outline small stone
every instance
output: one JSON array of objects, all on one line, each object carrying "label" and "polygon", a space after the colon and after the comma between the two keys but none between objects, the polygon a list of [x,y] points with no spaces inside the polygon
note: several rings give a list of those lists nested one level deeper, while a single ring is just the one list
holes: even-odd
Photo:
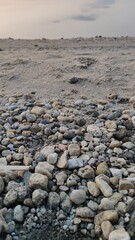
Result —
[{"label": "small stone", "polygon": [[43,189],[43,190],[47,188],[48,182],[48,180],[47,176],[37,173],[33,173],[35,174],[32,174],[29,180],[29,187],[30,187],[34,189],[38,189],[39,187],[39,189]]},{"label": "small stone", "polygon": [[92,211],[97,211],[99,208],[98,204],[94,201],[90,200],[87,205]]},{"label": "small stone", "polygon": [[100,195],[100,190],[95,182],[90,181],[87,183],[88,189],[89,191],[92,196],[97,197]]},{"label": "small stone", "polygon": [[14,210],[14,220],[18,222],[22,222],[24,219],[24,213],[22,209],[21,205],[17,205]]},{"label": "small stone", "polygon": [[98,178],[97,176],[95,180],[97,185],[105,197],[110,197],[112,194],[112,189],[107,182],[102,179],[102,176],[101,178],[99,174]]},{"label": "small stone", "polygon": [[72,207],[72,203],[69,196],[64,192],[62,192],[60,193],[61,203],[61,207],[64,212],[69,213],[70,213]]},{"label": "small stone", "polygon": [[130,240],[131,239],[128,233],[128,231],[127,233],[123,227],[122,229],[118,229],[111,232],[109,236],[109,240]]},{"label": "small stone", "polygon": [[70,198],[72,202],[78,205],[79,205],[84,202],[85,202],[86,198],[86,192],[83,190],[73,190],[70,195]]},{"label": "small stone", "polygon": [[108,240],[110,234],[113,230],[113,228],[112,224],[108,221],[104,221],[103,223],[102,221],[101,227],[104,238]]},{"label": "small stone", "polygon": [[99,164],[98,165],[96,171],[96,175],[104,174],[108,171],[108,167],[106,163],[107,162],[103,162]]},{"label": "small stone", "polygon": [[48,202],[50,209],[53,209],[58,207],[60,203],[60,196],[55,192],[50,192],[48,198]]},{"label": "small stone", "polygon": [[15,202],[16,204],[17,198],[17,192],[13,190],[10,190],[10,192],[9,190],[5,196],[4,201],[4,205],[7,206],[12,206]]},{"label": "small stone", "polygon": [[109,146],[111,149],[117,148],[121,147],[121,142],[117,140],[112,140],[112,141]]},{"label": "small stone", "polygon": [[54,152],[54,147],[52,146],[48,146],[44,147],[41,151],[41,155],[42,154],[47,158],[49,154],[55,153]]},{"label": "small stone", "polygon": [[78,168],[83,167],[84,164],[82,159],[78,158],[73,158],[75,159],[69,159],[68,162],[68,169],[74,169]]},{"label": "small stone", "polygon": [[83,178],[89,179],[94,178],[95,174],[93,169],[88,165],[87,164],[84,168],[80,168],[78,172],[78,175]]},{"label": "small stone", "polygon": [[68,148],[69,154],[71,156],[79,156],[80,154],[80,146],[77,144],[70,144]]},{"label": "small stone", "polygon": [[55,177],[57,181],[57,185],[60,186],[64,185],[66,178],[67,180],[67,175],[63,170],[62,172],[58,172]]},{"label": "small stone", "polygon": [[37,206],[41,205],[43,201],[48,195],[46,191],[39,189],[37,189],[33,191],[32,196],[32,202]]},{"label": "small stone", "polygon": [[127,149],[132,150],[134,147],[135,149],[135,144],[134,144],[131,142],[125,142],[125,144],[124,142],[122,146]]},{"label": "small stone", "polygon": [[88,124],[87,131],[87,132],[92,134],[94,137],[101,137],[102,136],[102,132],[101,132],[100,128],[93,124],[89,125]]},{"label": "small stone", "polygon": [[0,175],[0,193],[2,193],[4,189],[4,182],[2,177]]},{"label": "small stone", "polygon": [[122,170],[120,169],[114,168],[110,168],[110,171],[113,177],[120,179],[122,178]]},{"label": "small stone", "polygon": [[66,149],[63,154],[61,156],[57,163],[57,167],[61,169],[67,168],[68,162],[67,160],[68,152]]},{"label": "small stone", "polygon": [[37,115],[41,115],[45,112],[44,109],[44,108],[38,106],[34,106],[31,110],[31,113]]},{"label": "small stone", "polygon": [[51,153],[53,154],[49,154],[47,158],[47,162],[50,164],[55,165],[57,163],[58,155],[57,153]]},{"label": "small stone", "polygon": [[52,174],[51,173],[53,172],[54,168],[55,167],[47,162],[39,162],[35,169],[35,173],[37,173],[45,175],[50,179],[52,178]]},{"label": "small stone", "polygon": [[116,121],[107,120],[105,123],[105,126],[109,129],[116,129],[117,127]]},{"label": "small stone", "polygon": [[88,218],[92,218],[96,215],[95,214],[90,208],[86,207],[80,207],[76,209],[76,215],[77,217]]},{"label": "small stone", "polygon": [[68,177],[67,181],[67,185],[68,187],[75,186],[77,185],[80,180],[80,179],[77,175],[73,174],[72,174]]},{"label": "small stone", "polygon": [[119,190],[125,190],[134,189],[134,185],[128,180],[124,179],[120,179],[119,184]]}]

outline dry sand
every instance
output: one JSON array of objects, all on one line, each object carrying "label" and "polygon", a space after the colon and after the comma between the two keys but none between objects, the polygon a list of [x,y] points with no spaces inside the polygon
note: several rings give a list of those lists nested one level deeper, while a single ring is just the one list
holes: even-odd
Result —
[{"label": "dry sand", "polygon": [[[49,40],[44,39],[40,40],[25,40],[3,39],[0,40],[0,93],[1,97],[14,95],[16,93],[21,93],[26,94],[34,91],[39,97],[47,99],[53,99],[57,98],[64,99],[78,99],[83,96],[89,98],[103,98],[111,93],[115,93],[121,96],[128,97],[134,95],[135,87],[135,38],[124,37],[120,38],[92,38],[86,39],[80,38],[68,40],[69,39]],[[73,77],[81,78],[76,84],[69,83],[69,80]]]}]

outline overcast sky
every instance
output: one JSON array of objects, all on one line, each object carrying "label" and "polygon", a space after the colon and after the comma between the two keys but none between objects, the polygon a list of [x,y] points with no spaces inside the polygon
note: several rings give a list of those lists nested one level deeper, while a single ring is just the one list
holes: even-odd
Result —
[{"label": "overcast sky", "polygon": [[0,38],[6,38],[10,37],[17,38],[58,38],[65,37],[63,38],[78,37],[89,37],[98,35],[107,36],[135,36],[135,29],[134,25],[135,21],[135,0],[0,0]]}]

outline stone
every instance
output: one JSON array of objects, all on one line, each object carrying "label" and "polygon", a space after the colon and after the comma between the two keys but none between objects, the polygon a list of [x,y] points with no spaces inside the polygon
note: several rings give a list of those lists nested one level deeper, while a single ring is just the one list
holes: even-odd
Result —
[{"label": "stone", "polygon": [[105,126],[109,129],[116,129],[117,127],[116,121],[107,120],[105,123]]},{"label": "stone", "polygon": [[99,209],[99,205],[94,201],[90,200],[87,205],[92,211],[97,211]]},{"label": "stone", "polygon": [[48,179],[47,176],[37,173],[33,173],[35,174],[32,174],[29,180],[29,187],[33,188],[34,189],[43,189],[43,190],[47,188],[48,183]]},{"label": "stone", "polygon": [[77,158],[80,154],[80,146],[77,144],[70,144],[68,147],[68,151],[70,156],[77,156]]},{"label": "stone", "polygon": [[110,197],[111,196],[113,192],[112,189],[106,181],[100,177],[100,174],[98,177],[97,176],[95,180],[97,185],[102,193],[105,197]]},{"label": "stone", "polygon": [[100,195],[100,190],[95,182],[89,181],[87,184],[89,192],[92,196],[97,197]]},{"label": "stone", "polygon": [[78,172],[78,176],[80,176],[82,178],[90,179],[94,178],[95,174],[93,169],[91,169],[93,168],[88,165],[87,164],[84,168],[80,168]]},{"label": "stone", "polygon": [[123,147],[127,149],[132,150],[134,147],[135,149],[135,144],[134,144],[131,142],[126,142],[122,144]]},{"label": "stone", "polygon": [[119,190],[125,190],[134,189],[135,188],[133,184],[128,180],[124,179],[120,179],[119,184]]},{"label": "stone", "polygon": [[68,177],[67,181],[67,185],[68,187],[75,186],[77,185],[80,180],[80,179],[77,175],[73,174],[72,174]]},{"label": "stone", "polygon": [[124,228],[120,229],[117,229],[111,232],[109,236],[109,240],[130,240],[131,239],[128,233],[129,232],[126,232]]},{"label": "stone", "polygon": [[109,169],[113,177],[115,177],[119,179],[123,178],[122,177],[122,170],[120,169],[115,168],[111,168]]},{"label": "stone", "polygon": [[61,203],[61,207],[64,212],[69,213],[70,213],[72,207],[72,203],[69,196],[64,192],[61,192],[60,195]]},{"label": "stone", "polygon": [[4,189],[4,182],[2,177],[0,175],[0,193],[2,193]]},{"label": "stone", "polygon": [[60,196],[55,192],[50,192],[48,196],[48,202],[50,209],[54,209],[58,207],[60,203]]},{"label": "stone", "polygon": [[48,156],[48,155],[54,153],[54,147],[52,146],[47,146],[43,148],[41,148],[43,149],[39,152],[45,156],[46,159]]},{"label": "stone", "polygon": [[94,124],[90,124],[92,125],[88,125],[87,130],[87,132],[92,134],[94,137],[101,137],[102,135],[102,133],[99,127]]},{"label": "stone", "polygon": [[7,162],[6,157],[0,157],[0,164],[5,165],[7,165]]},{"label": "stone", "polygon": [[90,208],[86,207],[80,207],[76,209],[76,215],[77,217],[88,218],[92,218],[96,215],[95,214]]},{"label": "stone", "polygon": [[31,109],[31,113],[37,115],[42,115],[45,111],[43,107],[35,106]]},{"label": "stone", "polygon": [[101,224],[105,221],[110,221],[112,223],[116,223],[118,220],[118,215],[117,211],[113,210],[106,210],[108,211],[104,211],[97,214],[94,219],[95,228],[95,232],[96,234],[100,234],[101,230]]},{"label": "stone", "polygon": [[104,174],[108,171],[108,167],[106,162],[101,162],[103,163],[99,163],[96,170],[96,175]]},{"label": "stone", "polygon": [[39,162],[36,167],[35,169],[35,173],[39,173],[40,174],[45,175],[49,178],[47,179],[51,179],[52,178],[52,174],[51,173],[53,172],[54,168],[55,167],[47,162]]},{"label": "stone", "polygon": [[6,224],[5,218],[7,214],[8,210],[7,212],[7,208],[4,208],[0,209],[0,236],[2,232],[3,233],[5,233],[3,234],[8,233],[9,228],[7,222]]},{"label": "stone", "polygon": [[68,162],[68,169],[74,169],[83,167],[84,164],[82,159],[78,158],[72,158],[74,159],[69,159]]},{"label": "stone", "polygon": [[51,153],[53,154],[49,154],[47,158],[47,162],[50,164],[55,165],[57,162],[58,158],[58,154],[56,153]]},{"label": "stone", "polygon": [[61,169],[67,168],[68,164],[67,158],[68,154],[68,152],[66,149],[63,154],[61,156],[57,163],[57,167]]},{"label": "stone", "polygon": [[109,146],[111,149],[117,148],[121,147],[122,143],[120,141],[116,140],[112,140]]},{"label": "stone", "polygon": [[18,222],[23,222],[24,218],[24,213],[22,209],[22,206],[21,205],[17,205],[14,209],[14,220]]},{"label": "stone", "polygon": [[37,189],[33,191],[32,196],[32,201],[34,204],[34,205],[38,206],[42,204],[44,200],[48,195],[49,194],[45,191],[40,189]]},{"label": "stone", "polygon": [[70,195],[70,197],[71,201],[77,205],[79,205],[85,202],[86,198],[86,192],[83,190],[73,190]]},{"label": "stone", "polygon": [[10,192],[9,190],[5,196],[4,201],[4,205],[10,207],[8,206],[12,206],[15,202],[16,204],[17,198],[17,192],[14,190],[10,190]]},{"label": "stone", "polygon": [[55,177],[57,181],[57,185],[60,186],[64,185],[65,182],[67,178],[67,174],[63,171],[62,172],[58,172]]},{"label": "stone", "polygon": [[113,230],[114,229],[111,223],[112,222],[107,221],[103,221],[105,222],[102,222],[101,227],[104,238],[108,240],[110,234]]}]

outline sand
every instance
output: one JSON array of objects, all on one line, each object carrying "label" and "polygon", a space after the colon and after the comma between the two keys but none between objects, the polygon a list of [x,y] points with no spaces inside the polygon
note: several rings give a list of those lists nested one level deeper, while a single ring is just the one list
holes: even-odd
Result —
[{"label": "sand", "polygon": [[[71,39],[49,40],[45,39],[39,40],[25,40],[3,39],[0,40],[0,96],[5,97],[13,95],[17,93],[22,94],[20,93],[26,94],[32,92],[36,92],[37,96],[40,98],[52,100],[58,98],[66,100],[78,99],[82,97],[87,97],[88,99],[105,98],[108,94],[113,93],[126,97],[133,96],[135,91],[135,38],[123,37],[119,38],[93,38],[85,39],[81,38]],[[79,78],[77,83],[73,84],[69,82],[72,77]]]}]

